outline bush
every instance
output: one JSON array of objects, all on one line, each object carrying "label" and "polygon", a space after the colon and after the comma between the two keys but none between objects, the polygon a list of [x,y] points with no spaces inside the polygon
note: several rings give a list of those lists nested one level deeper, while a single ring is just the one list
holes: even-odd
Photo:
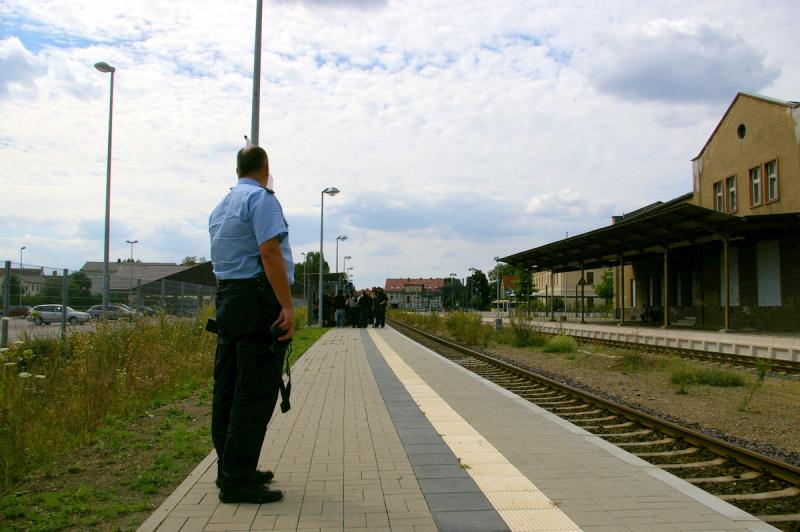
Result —
[{"label": "bush", "polygon": [[571,353],[577,351],[577,343],[574,338],[563,335],[559,335],[550,339],[544,346],[542,350],[549,353]]},{"label": "bush", "polygon": [[745,384],[743,376],[734,372],[717,369],[695,368],[685,366],[671,372],[670,377],[670,383],[683,387],[692,384],[703,384],[722,387],[733,387],[742,386]]},{"label": "bush", "polygon": [[450,335],[454,338],[468,345],[482,346],[486,346],[492,334],[491,326],[483,324],[480,314],[457,312],[453,312],[448,315],[445,321],[445,325]]},{"label": "bush", "polygon": [[516,347],[528,347],[533,346],[540,347],[546,344],[546,338],[541,334],[535,331],[527,321],[511,320],[511,324],[510,329],[512,333],[512,345]]}]

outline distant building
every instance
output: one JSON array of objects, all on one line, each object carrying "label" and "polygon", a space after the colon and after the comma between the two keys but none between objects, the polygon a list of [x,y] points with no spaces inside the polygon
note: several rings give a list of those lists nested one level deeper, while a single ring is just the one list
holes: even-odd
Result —
[{"label": "distant building", "polygon": [[[108,288],[112,291],[124,291],[136,288],[138,279],[144,285],[151,282],[165,278],[182,271],[192,268],[193,266],[182,265],[171,263],[125,262],[109,262],[110,284]],[[103,262],[86,262],[80,271],[84,272],[92,281],[91,294],[101,294],[103,290]]]},{"label": "distant building", "polygon": [[407,310],[418,310],[422,309],[439,310],[443,309],[443,290],[445,286],[443,278],[394,278],[386,280],[384,287],[385,292],[389,298],[389,307]]}]

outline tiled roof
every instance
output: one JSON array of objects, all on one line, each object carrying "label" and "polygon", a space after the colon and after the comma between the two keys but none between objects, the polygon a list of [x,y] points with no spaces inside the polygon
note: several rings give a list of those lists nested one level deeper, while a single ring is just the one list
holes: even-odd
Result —
[{"label": "tiled roof", "polygon": [[423,285],[424,289],[429,290],[440,290],[444,285],[444,278],[390,278],[385,280],[385,291],[402,291],[406,285]]}]

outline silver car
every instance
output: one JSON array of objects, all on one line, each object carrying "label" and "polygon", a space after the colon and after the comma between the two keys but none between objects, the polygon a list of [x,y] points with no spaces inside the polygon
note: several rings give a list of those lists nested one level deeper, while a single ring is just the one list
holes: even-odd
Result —
[{"label": "silver car", "polygon": [[[39,305],[32,308],[30,314],[30,319],[37,325],[47,324],[48,325],[53,322],[61,322],[63,314],[62,309],[62,305]],[[74,310],[70,307],[66,307],[66,319],[69,324],[73,325],[81,323],[86,323],[92,317],[87,313]]]},{"label": "silver car", "polygon": [[[126,305],[122,304],[108,304],[108,310],[107,319],[111,320],[124,319],[131,320],[136,314],[136,312]],[[90,316],[98,319],[102,317],[102,305],[94,305],[87,310]]]}]

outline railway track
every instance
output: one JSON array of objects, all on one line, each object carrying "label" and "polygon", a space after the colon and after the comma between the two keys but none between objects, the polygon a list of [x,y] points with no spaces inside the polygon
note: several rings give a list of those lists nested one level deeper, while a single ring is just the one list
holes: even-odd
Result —
[{"label": "railway track", "polygon": [[783,530],[800,531],[800,468],[632,408],[577,388],[438,337],[393,319],[388,319],[397,330],[426,345],[441,355],[535,404],[738,507]]}]

